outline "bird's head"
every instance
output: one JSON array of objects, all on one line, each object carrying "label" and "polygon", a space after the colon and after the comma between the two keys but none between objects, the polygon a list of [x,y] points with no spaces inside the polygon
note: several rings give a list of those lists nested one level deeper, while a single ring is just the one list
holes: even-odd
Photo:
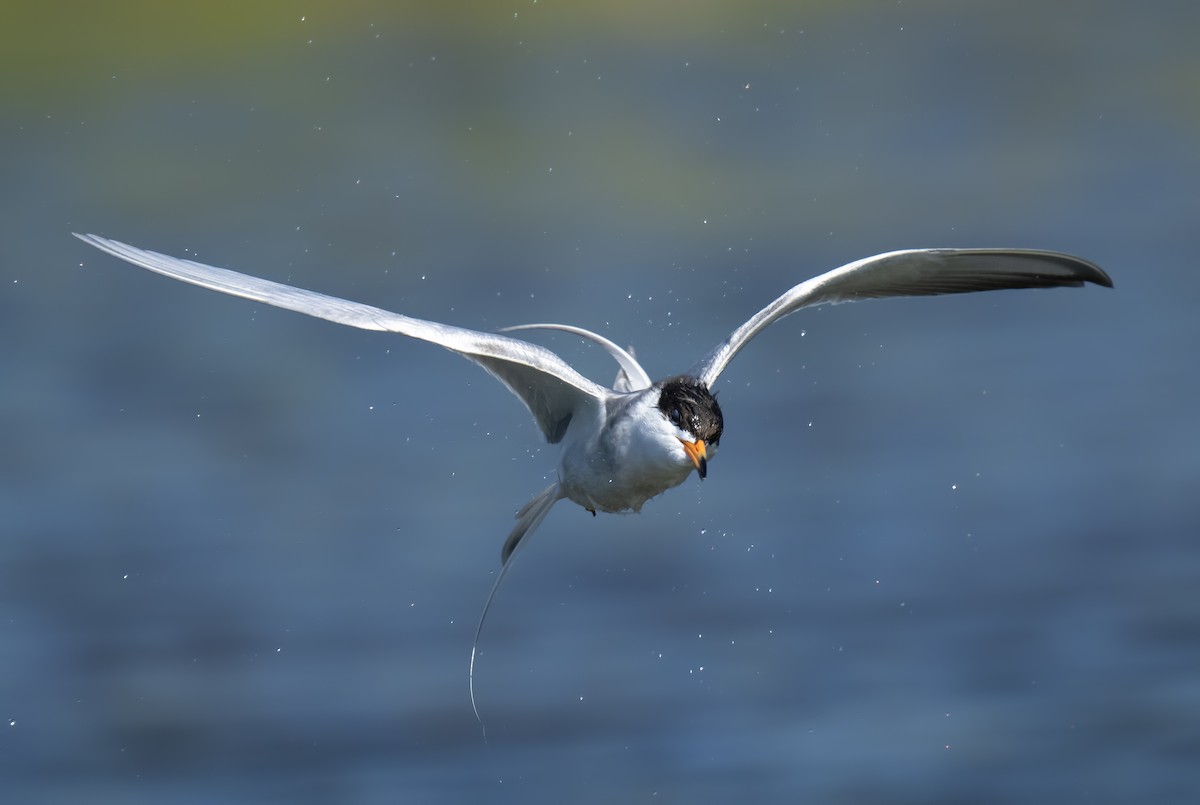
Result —
[{"label": "bird's head", "polygon": [[707,387],[693,377],[681,376],[662,381],[657,405],[657,409],[672,427],[684,453],[694,466],[702,479],[706,476],[708,460],[715,454],[723,429],[723,416],[717,400]]}]

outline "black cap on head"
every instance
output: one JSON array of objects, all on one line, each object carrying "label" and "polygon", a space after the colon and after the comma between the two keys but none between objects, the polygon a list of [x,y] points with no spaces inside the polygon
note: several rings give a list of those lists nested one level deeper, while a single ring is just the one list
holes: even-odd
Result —
[{"label": "black cap on head", "polygon": [[657,406],[667,419],[699,440],[714,446],[718,444],[723,430],[723,416],[717,400],[708,388],[692,377],[680,376],[663,381]]}]

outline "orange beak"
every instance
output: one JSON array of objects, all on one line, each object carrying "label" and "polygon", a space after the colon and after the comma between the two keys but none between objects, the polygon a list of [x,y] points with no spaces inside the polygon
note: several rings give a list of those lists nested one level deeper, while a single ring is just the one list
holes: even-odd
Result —
[{"label": "orange beak", "polygon": [[707,467],[707,451],[705,442],[701,439],[691,442],[680,439],[683,448],[689,459],[693,462],[702,480],[706,477]]}]

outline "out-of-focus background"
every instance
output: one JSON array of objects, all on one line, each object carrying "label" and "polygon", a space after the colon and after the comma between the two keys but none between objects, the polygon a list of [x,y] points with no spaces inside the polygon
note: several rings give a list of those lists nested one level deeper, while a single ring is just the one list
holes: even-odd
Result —
[{"label": "out-of-focus background", "polygon": [[[1197,220],[1200,209],[1200,7],[1192,3],[713,2],[129,3],[63,5],[8,1],[0,28],[0,249],[0,787],[7,802],[1197,802],[1200,746],[1200,462]],[[422,317],[482,329],[546,319],[582,325],[635,348],[654,376],[680,371],[776,294],[805,278],[874,252],[917,246],[1034,246],[1081,254],[1109,270],[1117,287],[887,301],[802,312],[757,339],[717,384],[729,426],[709,474],[649,503],[641,516],[597,516],[560,504],[517,560],[484,631],[475,675],[486,743],[466,698],[472,634],[515,509],[545,485],[557,459],[517,402],[482,372],[444,351],[399,337],[361,332],[166,281],[102,255],[69,236],[90,231]],[[609,358],[567,336],[537,336],[601,382],[615,373]]]}]

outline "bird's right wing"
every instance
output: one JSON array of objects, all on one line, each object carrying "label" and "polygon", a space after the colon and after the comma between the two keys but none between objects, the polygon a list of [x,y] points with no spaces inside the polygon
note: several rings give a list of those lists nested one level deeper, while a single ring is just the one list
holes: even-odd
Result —
[{"label": "bird's right wing", "polygon": [[689,374],[710,387],[733,357],[762,330],[782,318],[805,307],[874,298],[933,295],[1022,288],[1077,287],[1089,282],[1112,288],[1112,281],[1104,271],[1086,260],[1059,252],[1011,249],[914,249],[886,253],[858,260],[798,284],[783,294],[748,320],[689,370]]},{"label": "bird's right wing", "polygon": [[521,399],[550,443],[561,441],[574,414],[583,407],[598,405],[613,393],[579,374],[558,356],[543,347],[514,338],[423,320],[220,268],[150,251],[98,236],[76,234],[84,242],[134,265],[198,286],[358,328],[397,333],[435,344],[457,353],[485,369]]},{"label": "bird's right wing", "polygon": [[499,332],[539,329],[556,330],[570,333],[592,341],[607,351],[619,365],[620,371],[613,385],[614,390],[622,392],[636,391],[648,388],[652,385],[651,379],[633,354],[632,347],[626,351],[610,340],[591,331],[577,326],[549,323],[537,323],[535,324],[517,325],[501,328]]}]

